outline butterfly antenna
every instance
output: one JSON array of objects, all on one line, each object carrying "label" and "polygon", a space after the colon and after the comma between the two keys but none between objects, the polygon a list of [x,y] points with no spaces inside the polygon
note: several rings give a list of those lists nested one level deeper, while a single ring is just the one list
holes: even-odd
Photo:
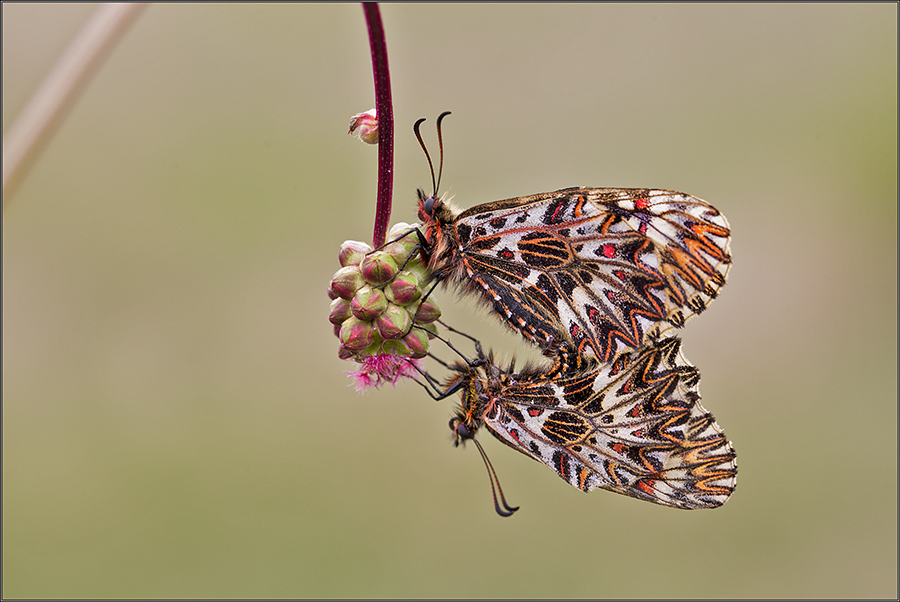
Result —
[{"label": "butterfly antenna", "polygon": [[432,161],[420,133],[420,124],[426,120],[425,118],[421,118],[415,122],[413,130],[422,149],[425,154],[430,168],[434,192],[432,196],[436,196],[437,192],[437,184],[435,180],[433,165]]},{"label": "butterfly antenna", "polygon": [[436,126],[439,145],[440,158],[439,165],[438,175],[434,190],[434,195],[436,198],[441,180],[443,161],[443,153],[442,138],[441,123],[444,117],[452,113],[449,111],[445,111],[438,117]]},{"label": "butterfly antenna", "polygon": [[[480,443],[477,439],[472,438],[486,466],[491,484],[492,493],[495,510],[501,517],[509,517],[519,509],[519,507],[511,507],[507,503],[495,471]],[[498,491],[499,493],[499,504],[498,501]]]}]

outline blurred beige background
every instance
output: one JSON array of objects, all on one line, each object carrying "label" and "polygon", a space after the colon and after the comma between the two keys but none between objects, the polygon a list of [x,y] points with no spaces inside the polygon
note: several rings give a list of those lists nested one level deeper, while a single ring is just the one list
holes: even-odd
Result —
[{"label": "blurred beige background", "polygon": [[[523,507],[511,520],[494,516],[483,467],[473,448],[453,449],[446,424],[456,400],[434,403],[414,384],[358,396],[336,354],[325,293],[343,239],[371,240],[377,152],[345,134],[350,116],[375,104],[367,38],[360,5],[164,5],[148,7],[99,72],[3,214],[3,597],[668,597],[897,597],[897,8],[895,4],[559,5],[383,5],[397,123],[394,221],[413,221],[415,189],[431,183],[410,126],[421,116],[432,145],[434,116],[446,109],[444,185],[461,207],[574,185],[671,188],[709,200],[729,218],[733,229],[734,267],[718,301],[683,331],[686,354],[703,372],[702,398],[736,446],[741,476],[733,499],[716,511],[682,512],[599,491],[585,495],[568,486],[547,468],[482,436],[510,501]],[[3,4],[3,131],[94,6]],[[445,291],[438,297],[450,322],[483,338],[504,357],[531,353],[473,306]]]}]

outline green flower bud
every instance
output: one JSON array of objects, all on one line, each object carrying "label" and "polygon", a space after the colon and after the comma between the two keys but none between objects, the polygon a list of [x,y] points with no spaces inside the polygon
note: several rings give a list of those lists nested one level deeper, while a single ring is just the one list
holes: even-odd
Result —
[{"label": "green flower bud", "polygon": [[415,318],[416,322],[423,324],[427,324],[436,320],[441,317],[441,311],[431,296],[419,305]]},{"label": "green flower bud", "polygon": [[398,266],[408,265],[419,259],[418,247],[418,243],[407,238],[387,245],[382,249],[391,257],[392,257]]},{"label": "green flower bud", "polygon": [[421,358],[426,356],[428,351],[428,339],[427,334],[417,328],[413,328],[402,340],[411,351],[414,358]]},{"label": "green flower bud", "polygon": [[388,299],[398,305],[408,305],[418,300],[421,296],[422,292],[419,286],[419,280],[415,275],[405,269],[397,275],[389,284],[385,286],[385,293]]},{"label": "green flower bud", "polygon": [[415,232],[410,233],[411,230],[421,229],[421,225],[417,223],[410,224],[403,222],[399,222],[390,227],[387,236],[387,240],[392,240],[402,235],[409,233],[405,238],[411,238],[418,240]]},{"label": "green flower bud", "polygon": [[363,357],[377,355],[383,353],[382,349],[385,341],[379,334],[377,330],[373,326],[372,331],[372,339],[370,345],[365,348],[358,353],[358,360],[361,361]]},{"label": "green flower bud", "polygon": [[353,351],[361,350],[369,346],[372,341],[373,327],[371,323],[358,320],[358,319],[352,316],[345,320],[341,327],[340,338],[343,347]]},{"label": "green flower bud", "polygon": [[350,309],[353,315],[360,320],[369,321],[373,320],[382,314],[387,307],[388,302],[382,290],[368,285],[364,285],[358,290],[356,294],[350,302]]},{"label": "green flower bud", "polygon": [[344,299],[338,298],[332,301],[331,305],[331,309],[329,317],[329,321],[333,324],[338,325],[342,324],[351,314],[350,303]]},{"label": "green flower bud", "polygon": [[[389,254],[396,261],[399,267],[421,258],[418,253],[419,239],[416,230],[421,227],[417,224],[408,224],[401,222],[394,225],[387,235],[387,241],[393,241],[382,249]],[[399,236],[403,236],[403,239],[395,240]],[[417,253],[414,257],[410,257],[413,253]]]},{"label": "green flower bud", "polygon": [[380,335],[385,339],[397,339],[404,335],[409,329],[412,323],[412,319],[409,312],[404,308],[392,303],[389,303],[384,313],[375,320],[375,325]]},{"label": "green flower bud", "polygon": [[427,267],[420,257],[416,257],[406,265],[404,271],[410,273],[415,276],[418,280],[420,287],[423,288],[431,281],[431,274],[428,270]]},{"label": "green flower bud", "polygon": [[367,282],[375,286],[381,285],[390,281],[397,274],[398,270],[397,264],[393,258],[383,251],[374,251],[365,257],[360,266],[360,271]]},{"label": "green flower bud", "polygon": [[363,279],[358,266],[346,266],[338,270],[334,275],[331,282],[331,290],[341,298],[349,300],[353,298],[357,291],[364,283]]},{"label": "green flower bud", "polygon": [[411,355],[411,351],[402,340],[385,340],[382,347],[383,353],[400,356],[406,356]]},{"label": "green flower bud", "polygon": [[369,244],[360,241],[346,240],[341,246],[339,253],[339,259],[341,266],[359,265],[365,256],[373,250]]}]

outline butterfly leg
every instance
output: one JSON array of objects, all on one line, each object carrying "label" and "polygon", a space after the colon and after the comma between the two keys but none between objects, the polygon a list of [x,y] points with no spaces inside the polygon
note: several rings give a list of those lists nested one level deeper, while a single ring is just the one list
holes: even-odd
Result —
[{"label": "butterfly leg", "polygon": [[[461,379],[454,380],[449,386],[442,388],[441,383],[425,371],[424,371],[412,362],[409,364],[424,378],[425,383],[417,379],[413,379],[424,388],[431,398],[438,402],[452,395],[465,385],[465,381]],[[431,355],[431,357],[443,365],[448,366],[445,363]]]}]

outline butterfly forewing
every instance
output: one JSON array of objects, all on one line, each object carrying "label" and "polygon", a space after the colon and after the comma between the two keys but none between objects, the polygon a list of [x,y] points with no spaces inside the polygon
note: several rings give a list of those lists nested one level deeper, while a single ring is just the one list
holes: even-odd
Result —
[{"label": "butterfly forewing", "polygon": [[678,192],[642,189],[573,188],[479,205],[457,215],[439,199],[426,206],[422,195],[419,212],[430,248],[430,268],[445,279],[482,294],[500,318],[532,342],[545,347],[569,346],[574,352],[608,362],[621,352],[633,350],[703,310],[724,283],[730,265],[729,226],[723,215],[706,202]]},{"label": "butterfly forewing", "polygon": [[481,424],[506,444],[554,469],[565,481],[584,491],[602,488],[663,505],[686,509],[710,508],[722,505],[734,491],[737,470],[733,448],[713,418],[700,404],[699,374],[680,353],[680,340],[674,337],[650,344],[639,351],[620,356],[615,362],[551,377],[539,370],[510,374],[489,361],[481,376],[469,371],[470,386],[464,391],[461,415],[473,434]]}]

